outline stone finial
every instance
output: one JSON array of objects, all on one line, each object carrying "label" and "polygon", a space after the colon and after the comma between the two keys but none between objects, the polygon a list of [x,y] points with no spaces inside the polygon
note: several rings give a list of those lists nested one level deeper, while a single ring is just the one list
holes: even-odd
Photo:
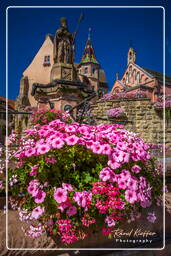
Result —
[{"label": "stone finial", "polygon": [[135,50],[131,47],[130,46],[128,53],[128,57],[127,62],[128,66],[130,63],[135,63],[136,61],[136,54]]}]

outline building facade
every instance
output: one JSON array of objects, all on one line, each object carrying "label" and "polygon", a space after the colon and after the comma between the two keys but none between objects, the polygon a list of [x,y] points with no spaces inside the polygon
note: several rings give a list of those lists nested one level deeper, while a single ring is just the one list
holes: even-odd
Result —
[{"label": "building facade", "polygon": [[[164,82],[163,78],[163,74],[147,68],[139,66],[136,62],[136,54],[135,50],[131,47],[128,52],[127,61],[127,66],[125,71],[121,79],[118,78],[118,74],[117,76],[112,89],[111,91],[111,95],[121,92],[127,92],[136,91],[140,90],[145,92],[148,98],[150,98],[152,102],[155,102],[159,96],[163,95]],[[169,76],[165,76],[165,91],[167,95],[171,93],[171,77]]]}]

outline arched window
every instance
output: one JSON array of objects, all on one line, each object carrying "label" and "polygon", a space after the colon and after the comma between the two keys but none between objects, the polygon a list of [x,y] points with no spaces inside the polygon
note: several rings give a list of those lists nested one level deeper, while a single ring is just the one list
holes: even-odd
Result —
[{"label": "arched window", "polygon": [[140,72],[137,72],[136,79],[137,84],[141,83],[140,82]]},{"label": "arched window", "polygon": [[133,73],[133,80],[135,83],[136,77],[136,70],[134,68]]}]

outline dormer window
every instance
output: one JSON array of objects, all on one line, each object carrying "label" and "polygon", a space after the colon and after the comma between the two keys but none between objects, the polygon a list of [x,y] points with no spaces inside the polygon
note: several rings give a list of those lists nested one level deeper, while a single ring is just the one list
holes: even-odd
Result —
[{"label": "dormer window", "polygon": [[43,65],[46,66],[50,66],[50,57],[51,56],[48,55],[44,56],[44,61]]}]

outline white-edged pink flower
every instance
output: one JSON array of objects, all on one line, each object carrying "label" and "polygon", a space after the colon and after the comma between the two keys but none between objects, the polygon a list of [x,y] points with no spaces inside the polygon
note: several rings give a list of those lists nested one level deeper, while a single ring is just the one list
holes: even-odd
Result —
[{"label": "white-edged pink flower", "polygon": [[51,148],[50,147],[48,144],[41,144],[37,146],[37,154],[39,154],[39,155],[47,153]]},{"label": "white-edged pink flower", "polygon": [[35,208],[34,208],[31,215],[33,219],[39,219],[37,218],[41,217],[45,210],[44,211],[44,207],[39,206]]},{"label": "white-edged pink flower", "polygon": [[55,148],[59,149],[63,147],[64,145],[64,141],[60,138],[57,138],[53,139],[52,143],[52,147]]},{"label": "white-edged pink flower", "polygon": [[36,149],[35,148],[31,148],[25,151],[25,156],[30,157],[36,155]]},{"label": "white-edged pink flower", "polygon": [[75,136],[77,135],[71,135],[73,136],[68,136],[65,140],[68,146],[69,145],[74,145],[78,143],[79,137]]}]

